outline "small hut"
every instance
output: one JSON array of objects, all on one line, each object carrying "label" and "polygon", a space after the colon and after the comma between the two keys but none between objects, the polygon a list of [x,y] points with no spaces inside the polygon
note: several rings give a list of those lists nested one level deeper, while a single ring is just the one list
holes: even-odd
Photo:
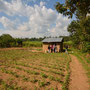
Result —
[{"label": "small hut", "polygon": [[43,43],[43,52],[47,52],[48,50],[48,46],[52,45],[56,45],[57,51],[58,52],[62,52],[63,50],[63,38],[46,38],[42,41]]}]

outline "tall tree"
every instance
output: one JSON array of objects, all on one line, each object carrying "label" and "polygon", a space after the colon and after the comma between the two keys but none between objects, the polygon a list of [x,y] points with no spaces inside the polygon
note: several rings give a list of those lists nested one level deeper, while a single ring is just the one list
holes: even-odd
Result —
[{"label": "tall tree", "polygon": [[[55,7],[58,12],[64,15],[70,17],[68,18],[72,18],[74,14],[76,17],[76,21],[72,21],[70,25],[68,27],[68,31],[69,31],[71,36],[74,43],[81,46],[82,48],[86,48],[88,45],[90,48],[90,42],[89,44],[90,40],[90,16],[88,16],[86,15],[88,14],[90,15],[90,0],[66,0],[64,4],[62,4],[58,2],[56,3]],[[86,51],[88,49],[87,47]]]},{"label": "tall tree", "polygon": [[80,12],[81,16],[86,17],[87,13],[90,13],[90,0],[66,0],[64,4],[59,3],[61,2],[57,2],[56,6],[55,4],[55,7],[58,12],[63,14],[64,15],[68,15],[70,19],[71,17],[72,19],[73,14],[77,15],[79,11],[79,14]]}]

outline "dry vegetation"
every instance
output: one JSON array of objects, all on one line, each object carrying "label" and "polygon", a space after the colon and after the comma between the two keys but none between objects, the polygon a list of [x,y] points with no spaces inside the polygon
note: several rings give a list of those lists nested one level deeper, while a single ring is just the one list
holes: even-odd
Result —
[{"label": "dry vegetation", "polygon": [[23,50],[25,49],[20,50],[16,49],[18,50],[1,50],[0,53],[0,86],[1,90],[61,90],[61,87],[63,90],[67,88],[68,81],[69,75],[69,66],[70,58],[67,54],[63,53],[50,53],[52,54],[37,52],[32,52],[29,50]]}]

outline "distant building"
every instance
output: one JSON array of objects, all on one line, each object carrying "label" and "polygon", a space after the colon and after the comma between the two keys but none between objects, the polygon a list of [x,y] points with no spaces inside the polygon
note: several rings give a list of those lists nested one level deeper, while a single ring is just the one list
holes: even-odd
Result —
[{"label": "distant building", "polygon": [[43,52],[47,52],[48,50],[48,46],[55,45],[56,45],[56,48],[57,52],[62,52],[63,50],[63,38],[46,38],[42,41],[43,43]]}]

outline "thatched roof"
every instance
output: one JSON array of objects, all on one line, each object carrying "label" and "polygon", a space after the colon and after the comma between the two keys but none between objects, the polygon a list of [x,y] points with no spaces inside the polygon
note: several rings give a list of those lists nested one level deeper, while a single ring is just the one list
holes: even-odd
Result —
[{"label": "thatched roof", "polygon": [[48,42],[46,43],[55,42],[62,42],[63,38],[46,38],[41,42]]}]

